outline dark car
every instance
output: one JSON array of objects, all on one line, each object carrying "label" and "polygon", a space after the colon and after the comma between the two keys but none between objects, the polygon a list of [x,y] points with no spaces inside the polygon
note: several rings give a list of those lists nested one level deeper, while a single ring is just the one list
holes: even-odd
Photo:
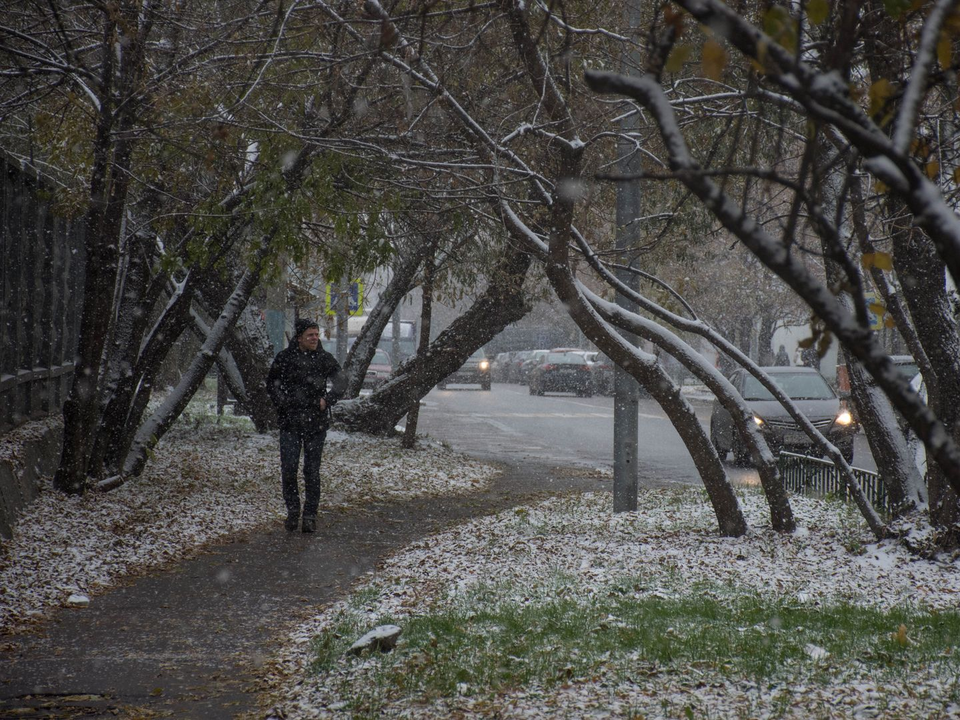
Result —
[{"label": "dark car", "polygon": [[578,396],[587,397],[592,396],[592,375],[589,365],[581,354],[572,352],[554,353],[550,352],[539,357],[528,373],[528,385],[530,394],[542,395],[546,392],[575,392]]},{"label": "dark car", "polygon": [[[820,432],[839,449],[848,462],[852,461],[854,436],[859,429],[851,414],[843,405],[823,376],[813,368],[801,367],[761,367]],[[804,453],[820,454],[808,437],[783,407],[759,381],[744,370],[738,370],[729,378],[754,415],[754,420],[774,454],[782,449]],[[750,463],[749,451],[742,442],[729,413],[715,400],[710,422],[711,440],[722,458],[732,449],[735,463],[742,466]]]},{"label": "dark car", "polygon": [[516,352],[503,352],[496,355],[491,363],[491,377],[493,381],[500,382],[509,382],[510,363]]},{"label": "dark car", "polygon": [[375,389],[389,377],[393,370],[391,358],[387,352],[381,349],[377,349],[367,369],[365,377],[362,384],[363,388]]},{"label": "dark car", "polygon": [[594,387],[595,392],[601,395],[614,395],[614,376],[615,366],[608,356],[603,353],[598,353],[593,365]]},{"label": "dark car", "polygon": [[490,362],[481,348],[474,352],[459,369],[437,385],[439,389],[444,390],[448,384],[456,383],[469,384],[479,384],[482,390],[487,391],[491,390]]},{"label": "dark car", "polygon": [[521,384],[528,384],[529,373],[537,362],[551,352],[548,350],[541,349],[531,351],[524,361],[521,363],[518,382]]},{"label": "dark car", "polygon": [[532,351],[517,351],[513,356],[509,362],[506,382],[513,383],[520,383],[521,368],[524,361],[531,356]]}]

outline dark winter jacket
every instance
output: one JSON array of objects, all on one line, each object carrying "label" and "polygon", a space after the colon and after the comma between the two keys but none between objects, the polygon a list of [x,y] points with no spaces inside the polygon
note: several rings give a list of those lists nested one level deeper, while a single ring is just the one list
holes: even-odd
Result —
[{"label": "dark winter jacket", "polygon": [[[329,425],[329,413],[320,409],[320,399],[324,398],[329,409],[342,397],[346,384],[346,378],[335,358],[320,346],[314,351],[302,351],[295,341],[277,355],[268,374],[267,385],[268,393],[276,408],[281,429],[308,432],[314,429],[326,429]],[[328,379],[331,386],[327,387]]]}]

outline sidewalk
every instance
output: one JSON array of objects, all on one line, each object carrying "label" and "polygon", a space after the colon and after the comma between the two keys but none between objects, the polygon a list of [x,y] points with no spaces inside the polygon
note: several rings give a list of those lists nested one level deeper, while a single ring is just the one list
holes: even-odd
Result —
[{"label": "sidewalk", "polygon": [[249,713],[257,718],[258,671],[274,652],[284,627],[343,594],[355,577],[376,567],[388,555],[417,539],[439,531],[452,524],[557,494],[608,489],[610,481],[572,475],[568,470],[530,463],[507,466],[489,488],[474,494],[369,505],[357,510],[323,513],[315,536],[285,533],[280,523],[248,533],[201,556],[109,591],[83,610],[61,610],[36,633],[5,638],[0,653],[0,717],[130,717],[235,718]]}]

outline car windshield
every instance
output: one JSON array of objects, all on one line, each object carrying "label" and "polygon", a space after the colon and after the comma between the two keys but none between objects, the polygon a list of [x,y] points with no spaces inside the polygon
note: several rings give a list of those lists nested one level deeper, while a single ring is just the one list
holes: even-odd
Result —
[{"label": "car windshield", "polygon": [[391,361],[390,357],[386,351],[377,348],[371,361],[371,364],[390,365]]},{"label": "car windshield", "polygon": [[545,358],[544,363],[555,364],[575,364],[580,365],[584,364],[584,359],[579,355],[575,353],[550,353]]},{"label": "car windshield", "polygon": [[898,372],[908,381],[913,379],[918,374],[919,370],[918,365],[914,362],[895,364],[895,366]]},{"label": "car windshield", "polygon": [[[831,399],[836,396],[821,375],[809,373],[788,373],[778,374],[768,373],[773,381],[793,400],[820,400]],[[743,396],[744,400],[751,401],[765,401],[774,400],[774,396],[753,377],[751,376],[746,379]]]}]

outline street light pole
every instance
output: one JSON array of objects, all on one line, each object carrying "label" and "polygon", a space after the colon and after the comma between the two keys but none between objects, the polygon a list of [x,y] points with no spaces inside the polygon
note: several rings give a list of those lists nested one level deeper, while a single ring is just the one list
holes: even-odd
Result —
[{"label": "street light pole", "polygon": [[[613,500],[615,513],[637,510],[638,482],[637,453],[638,439],[639,385],[632,376],[616,365],[614,375],[614,483]],[[616,208],[616,246],[620,264],[630,264],[629,252],[634,234],[632,224],[640,214],[639,190],[636,181],[617,183]],[[629,175],[635,170],[635,154],[630,143],[622,138],[618,144],[620,174]],[[639,26],[640,14],[639,0],[627,0],[624,9],[624,17],[628,30]],[[623,136],[637,127],[636,113],[624,113],[620,123]],[[621,71],[628,75],[636,65],[636,53],[626,51],[621,61]],[[637,309],[636,304],[618,292],[616,296],[617,305],[632,312]],[[631,287],[636,287],[636,276],[619,269],[616,277]],[[623,336],[632,346],[637,344],[636,335],[624,332]]]}]

